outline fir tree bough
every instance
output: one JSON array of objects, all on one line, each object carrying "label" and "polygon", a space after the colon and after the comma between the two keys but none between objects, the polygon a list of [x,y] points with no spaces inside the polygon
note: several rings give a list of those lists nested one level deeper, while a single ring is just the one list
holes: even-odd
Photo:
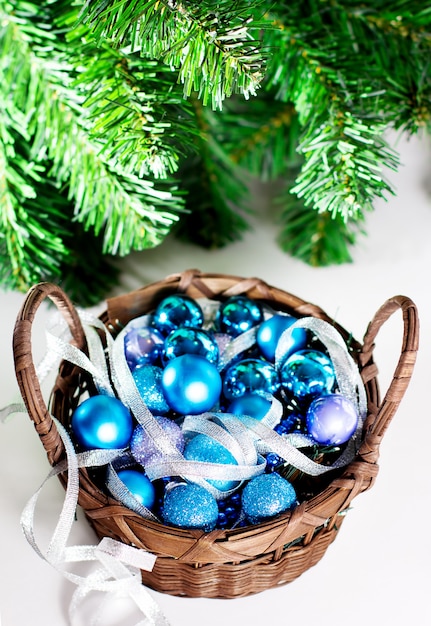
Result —
[{"label": "fir tree bough", "polygon": [[382,172],[398,168],[398,154],[387,142],[389,128],[410,134],[430,128],[431,98],[431,9],[418,0],[373,1],[165,0],[45,0],[40,1],[0,0],[0,285],[23,290],[39,280],[60,281],[81,305],[98,300],[117,279],[116,257],[157,245],[171,232],[206,247],[220,247],[240,237],[248,225],[250,183],[256,178],[279,190],[272,201],[278,212],[280,246],[288,253],[316,266],[346,262],[376,198],[385,198],[393,192]]}]

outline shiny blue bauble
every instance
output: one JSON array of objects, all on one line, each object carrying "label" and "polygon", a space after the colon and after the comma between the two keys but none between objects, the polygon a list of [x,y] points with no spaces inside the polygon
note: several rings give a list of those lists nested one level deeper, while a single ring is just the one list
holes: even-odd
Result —
[{"label": "shiny blue bauble", "polygon": [[151,364],[155,364],[161,356],[164,344],[164,336],[155,328],[150,327],[132,328],[126,334],[124,338],[124,349],[127,362],[132,371],[137,365]]},{"label": "shiny blue bauble", "polygon": [[[130,450],[135,460],[140,464],[144,466],[150,462],[162,461],[165,457],[160,449],[142,426],[139,423],[134,429],[130,443]],[[182,430],[178,424],[167,417],[161,416],[154,416],[156,420],[170,442],[178,451],[182,452],[184,448],[184,438]]]},{"label": "shiny blue bauble", "polygon": [[120,449],[128,446],[133,430],[133,419],[127,408],[116,398],[104,395],[97,395],[84,400],[73,412],[71,420],[71,426],[74,440],[84,449]]},{"label": "shiny blue bauble", "polygon": [[169,406],[165,399],[162,386],[162,379],[163,371],[160,367],[153,365],[140,365],[133,370],[132,375],[139,392],[147,407],[154,413],[163,415],[169,411]]},{"label": "shiny blue bauble", "polygon": [[165,337],[171,332],[177,328],[182,327],[190,327],[199,328],[203,325],[204,317],[203,312],[199,304],[191,298],[182,294],[174,294],[163,299],[158,305],[152,316],[152,323]]},{"label": "shiny blue bauble", "polygon": [[347,398],[339,394],[331,394],[314,399],[307,411],[306,420],[307,430],[310,436],[318,443],[324,445],[340,445],[348,441],[355,431],[358,424],[358,413],[353,403]]},{"label": "shiny blue bauble", "polygon": [[[276,314],[264,321],[260,326],[257,332],[256,342],[263,356],[268,360],[274,362],[277,345],[282,334],[286,330],[298,319],[294,317],[286,315]],[[301,328],[295,328],[292,333],[284,351],[283,357],[286,358],[291,354],[296,351],[304,348],[307,342],[307,333],[305,329]]]},{"label": "shiny blue bauble", "polygon": [[162,516],[163,520],[166,524],[178,527],[190,529],[200,529],[208,532],[215,528],[218,517],[218,506],[214,497],[208,491],[196,484],[179,484],[166,493],[162,510]]},{"label": "shiny blue bauble", "polygon": [[271,402],[258,393],[246,393],[241,396],[233,400],[229,405],[226,412],[239,416],[246,415],[258,420],[262,420],[268,412],[271,407]]},{"label": "shiny blue bauble", "polygon": [[282,386],[295,397],[301,399],[309,399],[332,391],[335,381],[335,374],[332,362],[325,354],[319,351],[306,349],[293,353],[286,361],[282,367],[280,373],[280,377]]},{"label": "shiny blue bauble", "polygon": [[280,513],[294,508],[297,502],[297,498],[295,490],[291,483],[278,474],[274,472],[260,475],[250,480],[246,485],[242,493],[242,503],[243,511],[246,517],[252,524],[256,524],[272,517]]},{"label": "shiny blue bauble", "polygon": [[[197,434],[186,444],[183,455],[187,460],[205,462],[236,465],[238,464],[234,456],[220,443],[211,437],[203,434]],[[227,491],[236,487],[238,482],[223,480],[216,480],[208,479],[208,482],[221,491]]]},{"label": "shiny blue bauble", "polygon": [[145,474],[139,471],[130,469],[126,469],[116,472],[119,478],[138,502],[149,510],[154,506],[155,500],[155,489],[152,483]]},{"label": "shiny blue bauble", "polygon": [[250,358],[238,362],[232,365],[226,370],[223,380],[223,390],[224,396],[228,399],[233,399],[242,396],[246,393],[259,391],[274,394],[277,392],[280,386],[279,376],[273,365],[266,361],[259,359]]},{"label": "shiny blue bauble", "polygon": [[165,340],[162,356],[162,361],[164,365],[173,359],[184,354],[197,354],[205,358],[210,362],[217,365],[219,358],[219,349],[217,343],[211,334],[206,330],[186,327],[182,327],[171,332]]},{"label": "shiny blue bauble", "polygon": [[222,386],[221,378],[216,366],[211,363],[201,356],[193,354],[186,354],[169,361],[163,371],[162,382],[164,395],[169,406],[176,412],[182,415],[193,414],[199,414],[212,409],[219,399]]},{"label": "shiny blue bauble", "polygon": [[260,324],[263,320],[263,312],[259,303],[245,296],[233,296],[221,304],[219,308],[217,319],[220,331],[229,335],[235,337],[243,333]]}]

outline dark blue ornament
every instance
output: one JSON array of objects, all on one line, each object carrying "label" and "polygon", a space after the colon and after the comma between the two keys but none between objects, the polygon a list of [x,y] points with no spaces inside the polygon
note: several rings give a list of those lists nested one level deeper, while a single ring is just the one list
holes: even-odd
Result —
[{"label": "dark blue ornament", "polygon": [[221,304],[219,310],[217,319],[220,331],[229,335],[235,337],[243,333],[260,324],[263,320],[263,312],[259,303],[245,296],[233,296]]},{"label": "dark blue ornament", "polygon": [[274,472],[260,475],[250,480],[246,485],[242,493],[242,503],[243,511],[246,517],[252,524],[256,524],[272,517],[280,513],[291,509],[296,505],[297,499],[295,490],[291,483],[278,474]]},{"label": "dark blue ornament", "polygon": [[234,399],[227,408],[227,412],[240,416],[244,415],[252,417],[258,420],[262,420],[268,412],[271,407],[271,402],[258,393],[244,393],[243,395]]},{"label": "dark blue ornament", "polygon": [[116,472],[119,478],[138,502],[149,510],[154,506],[156,496],[154,487],[152,483],[145,474],[139,471],[130,469],[126,469]]},{"label": "dark blue ornament", "polygon": [[334,386],[335,380],[335,374],[332,362],[325,354],[319,351],[306,349],[296,352],[290,356],[282,367],[280,373],[281,385],[296,398],[307,399],[331,392]]},{"label": "dark blue ornament", "polygon": [[197,354],[205,358],[210,362],[217,365],[219,357],[219,351],[218,344],[209,332],[202,329],[183,327],[171,332],[165,340],[162,357],[162,361],[164,365],[173,359],[184,354]]},{"label": "dark blue ornament", "polygon": [[136,328],[132,327],[126,334],[124,338],[124,346],[126,359],[131,371],[138,365],[151,364],[155,364],[161,356],[164,344],[164,337],[156,328],[148,327]]},{"label": "dark blue ornament", "polygon": [[159,304],[153,314],[152,324],[166,337],[172,331],[180,327],[190,327],[199,328],[203,325],[204,316],[200,306],[194,299],[182,294],[174,294],[163,299]]},{"label": "dark blue ornament", "polygon": [[[286,315],[276,314],[262,323],[258,329],[256,338],[257,344],[264,357],[270,361],[274,362],[276,350],[280,338],[284,331],[288,329],[293,323],[297,321],[295,317]],[[295,328],[292,333],[284,351],[283,357],[286,358],[292,353],[305,347],[307,342],[307,333],[305,329],[301,328]]]},{"label": "dark blue ornament", "polygon": [[237,398],[251,392],[267,392],[272,394],[276,393],[280,386],[279,376],[273,365],[263,360],[250,358],[238,362],[228,368],[224,376],[223,383],[223,391],[226,398],[231,399]]},{"label": "dark blue ornament", "polygon": [[191,529],[201,529],[208,532],[214,529],[216,525],[219,511],[216,500],[208,491],[196,484],[179,484],[166,493],[162,510],[162,518],[165,523],[174,526]]},{"label": "dark blue ornament", "polygon": [[211,410],[218,401],[222,386],[221,378],[217,368],[203,357],[195,354],[186,354],[169,361],[164,370],[162,378],[163,391],[167,402],[174,411],[183,415],[190,414],[198,414]]},{"label": "dark blue ornament", "polygon": [[127,408],[116,398],[104,395],[97,395],[84,400],[75,410],[71,419],[72,430],[75,441],[84,449],[120,449],[128,446],[133,430],[133,419]]},{"label": "dark blue ornament", "polygon": [[[184,456],[187,460],[194,461],[206,462],[224,464],[238,465],[234,456],[220,443],[211,437],[203,434],[196,434],[186,445],[184,451]],[[221,491],[227,491],[236,487],[237,483],[232,481],[224,480],[216,480],[208,479],[208,482]]]},{"label": "dark blue ornament", "polygon": [[311,437],[318,443],[324,445],[340,445],[346,442],[354,433],[358,424],[358,414],[356,409],[352,402],[347,398],[339,394],[331,394],[314,399],[307,411],[306,420],[307,430]]},{"label": "dark blue ornament", "polygon": [[[135,460],[140,464],[144,466],[148,463],[163,460],[164,456],[160,449],[142,426],[139,423],[135,428],[132,435],[130,443],[130,450]],[[169,440],[181,453],[184,448],[184,438],[182,430],[173,420],[163,416],[155,416],[155,418]]]},{"label": "dark blue ornament", "polygon": [[166,414],[169,410],[169,406],[166,401],[163,393],[162,384],[163,369],[154,365],[142,365],[134,368],[132,375],[139,392],[147,407],[153,412],[157,414]]}]

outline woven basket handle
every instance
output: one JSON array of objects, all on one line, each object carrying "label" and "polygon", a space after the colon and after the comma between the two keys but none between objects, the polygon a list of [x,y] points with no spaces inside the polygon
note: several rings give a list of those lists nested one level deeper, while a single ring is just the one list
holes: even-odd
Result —
[{"label": "woven basket handle", "polygon": [[406,391],[412,375],[418,349],[419,335],[419,321],[416,305],[406,296],[396,296],[386,301],[376,313],[369,325],[365,334],[360,359],[363,366],[363,374],[370,368],[375,368],[372,359],[374,348],[374,341],[380,329],[393,313],[401,309],[403,317],[404,331],[401,352],[392,380],[383,400],[375,412],[370,414],[366,424],[367,434],[377,442],[381,440]]},{"label": "woven basket handle", "polygon": [[82,349],[85,344],[85,335],[77,312],[72,303],[60,287],[50,283],[40,283],[30,289],[17,316],[13,334],[13,350],[16,376],[20,391],[30,417],[33,421],[51,463],[56,462],[61,454],[63,446],[60,438],[47,407],[42,394],[33,359],[31,334],[32,326],[36,312],[43,301],[48,298],[56,305],[68,324],[75,344]]}]

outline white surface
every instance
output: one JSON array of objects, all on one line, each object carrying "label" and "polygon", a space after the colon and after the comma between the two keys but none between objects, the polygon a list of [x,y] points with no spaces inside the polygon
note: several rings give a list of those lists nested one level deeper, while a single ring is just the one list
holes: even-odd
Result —
[{"label": "white surface", "polygon": [[[245,599],[223,600],[179,599],[151,592],[173,626],[228,626],[242,624],[318,624],[322,626],[358,626],[362,623],[421,626],[430,623],[429,594],[431,580],[430,501],[429,465],[431,433],[430,423],[431,303],[430,281],[431,261],[431,200],[429,186],[430,143],[416,139],[399,143],[403,166],[397,174],[391,174],[398,195],[376,205],[376,210],[367,216],[367,234],[354,249],[354,264],[320,269],[311,268],[283,254],[275,244],[277,225],[263,213],[256,218],[254,230],[239,243],[218,251],[207,251],[168,240],[158,249],[135,255],[125,261],[122,292],[162,278],[168,274],[188,268],[258,277],[319,305],[360,340],[373,314],[387,298],[400,293],[411,297],[418,306],[421,323],[420,349],[412,382],[381,446],[380,471],[375,487],[355,500],[338,536],[320,563],[289,585]],[[68,624],[67,608],[75,587],[33,552],[22,535],[19,521],[22,509],[49,470],[44,452],[27,416],[19,415],[0,427],[0,503],[1,507],[0,558],[0,610],[2,626],[60,626]],[[0,406],[19,399],[12,363],[11,337],[14,321],[24,295],[15,293],[0,293],[2,374],[0,382]],[[396,363],[402,334],[401,317],[398,313],[379,333],[376,352],[382,391],[386,389]],[[52,532],[64,493],[55,479],[47,485],[38,510],[37,534],[44,544]],[[95,537],[80,513],[72,531],[74,543],[95,543]],[[43,353],[43,327],[48,315],[42,310],[37,323],[36,353]],[[128,620],[118,619],[115,624],[127,626]]]}]

